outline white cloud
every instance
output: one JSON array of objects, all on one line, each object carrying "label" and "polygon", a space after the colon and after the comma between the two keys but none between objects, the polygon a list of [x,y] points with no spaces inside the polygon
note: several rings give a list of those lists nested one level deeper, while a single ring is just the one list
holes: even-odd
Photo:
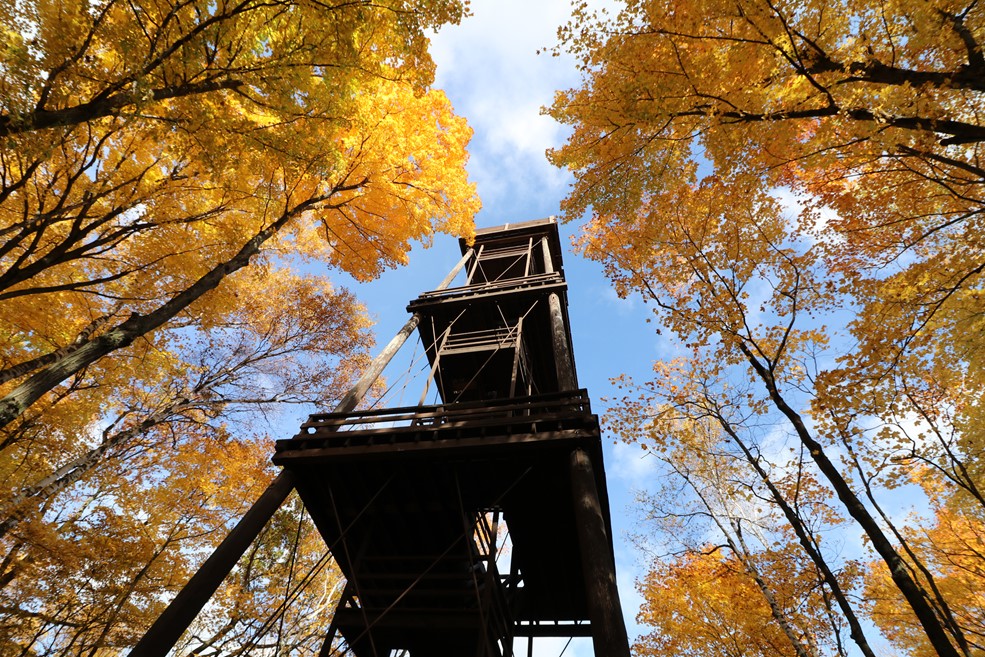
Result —
[{"label": "white cloud", "polygon": [[[800,216],[805,208],[804,199],[796,194],[793,190],[783,187],[773,188],[771,194],[780,204],[791,222],[799,221]],[[817,209],[812,228],[819,233],[825,230],[829,224],[837,218],[837,214],[834,209],[825,206]],[[837,239],[833,233],[827,233],[827,239]]]},{"label": "white cloud", "polygon": [[637,309],[637,296],[620,297],[615,288],[610,285],[600,285],[594,287],[592,290],[606,307],[614,309],[617,314],[624,317],[633,315]]},{"label": "white cloud", "polygon": [[658,473],[660,462],[638,444],[628,444],[621,441],[614,444],[611,451],[612,459],[607,465],[607,473],[610,478],[618,478],[627,488],[636,489],[641,489],[649,487]]},{"label": "white cloud", "polygon": [[[561,145],[567,129],[540,113],[541,107],[551,104],[555,90],[572,86],[577,82],[576,68],[571,59],[536,53],[555,44],[557,27],[567,20],[570,9],[569,2],[533,2],[480,0],[472,3],[473,15],[460,25],[445,28],[432,38],[432,53],[437,64],[436,86],[448,92],[457,112],[467,117],[476,134],[469,148],[472,155],[469,170],[489,213],[493,214],[492,223],[510,220],[509,214],[525,214],[514,219],[527,219],[556,213],[558,201],[570,181],[570,175],[548,164],[544,154],[548,148]],[[541,203],[530,203],[530,199],[542,199]]]}]

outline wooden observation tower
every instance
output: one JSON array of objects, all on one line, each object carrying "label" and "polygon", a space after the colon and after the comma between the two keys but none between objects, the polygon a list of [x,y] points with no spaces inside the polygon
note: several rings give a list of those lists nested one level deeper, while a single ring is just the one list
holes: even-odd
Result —
[{"label": "wooden observation tower", "polygon": [[[312,415],[294,438],[278,441],[273,459],[283,473],[232,533],[227,555],[224,543],[180,595],[135,649],[134,655],[163,654],[197,612],[287,493],[295,488],[348,581],[327,632],[323,656],[342,639],[353,657],[388,657],[405,652],[411,657],[503,657],[514,654],[514,640],[550,636],[592,636],[597,657],[629,657],[628,642],[617,595],[598,418],[592,414],[586,392],[578,388],[571,343],[557,223],[548,219],[479,230],[473,247],[462,243],[463,259],[437,290],[424,293],[407,306],[413,317],[335,412]],[[415,327],[419,332],[431,367],[426,387],[435,386],[440,403],[379,410],[354,410],[360,396]],[[497,561],[507,529],[510,542],[508,566]],[[464,267],[468,277],[464,286],[446,287]]]}]

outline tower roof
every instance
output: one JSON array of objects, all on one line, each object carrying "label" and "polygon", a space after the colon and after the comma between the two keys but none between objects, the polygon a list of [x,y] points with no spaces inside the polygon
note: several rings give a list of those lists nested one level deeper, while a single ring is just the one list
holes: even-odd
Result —
[{"label": "tower roof", "polygon": [[502,239],[516,240],[526,236],[537,238],[547,237],[555,270],[563,271],[562,251],[560,242],[557,219],[553,216],[545,218],[513,223],[507,223],[496,226],[477,228],[473,245],[460,238],[459,243],[463,256],[470,246],[477,248],[484,243],[493,242]]}]

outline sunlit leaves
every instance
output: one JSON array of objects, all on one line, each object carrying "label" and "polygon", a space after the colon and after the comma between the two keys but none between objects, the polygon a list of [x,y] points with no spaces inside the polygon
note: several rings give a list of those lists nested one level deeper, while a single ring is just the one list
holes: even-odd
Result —
[{"label": "sunlit leaves", "polygon": [[[707,546],[704,551],[657,563],[639,586],[644,602],[637,621],[653,629],[639,638],[635,646],[637,654],[652,657],[680,655],[718,655],[722,657],[799,655],[819,655],[829,648],[830,628],[826,628],[825,604],[813,588],[812,578],[791,555],[780,552],[765,552],[755,555],[754,571],[739,558],[713,546]],[[772,587],[774,610],[769,605],[756,581],[757,577]],[[797,642],[799,650],[794,648],[775,615],[780,614]]]},{"label": "sunlit leaves", "polygon": [[[338,269],[364,281],[405,262],[412,243],[429,243],[436,230],[469,238],[478,201],[464,169],[470,130],[441,92],[430,88],[434,67],[427,50],[427,31],[461,19],[466,6],[457,0],[377,2],[103,0],[74,2],[9,2],[0,12],[0,156],[0,390],[9,401],[1,443],[0,586],[10,622],[0,633],[20,653],[124,651],[268,477],[266,433],[284,418],[297,422],[292,405],[332,405],[363,366],[370,342],[366,314],[349,293],[331,286],[327,274]],[[244,642],[260,616],[276,606],[274,583],[260,597],[248,571],[240,583],[250,592],[226,591],[197,640],[231,647],[227,633]],[[318,650],[317,631],[299,610],[276,631],[286,650]],[[285,564],[259,547],[250,558],[275,581]],[[331,606],[333,579],[322,577],[320,593],[305,600],[317,614]],[[309,527],[297,539],[310,567],[317,536]],[[286,531],[264,544],[290,545]]]},{"label": "sunlit leaves", "polygon": [[[653,302],[658,320],[678,341],[679,359],[659,366],[642,394],[624,399],[612,426],[626,439],[642,443],[681,478],[697,473],[685,456],[702,443],[708,468],[731,469],[745,457],[744,474],[719,480],[714,490],[729,492],[734,479],[777,506],[807,553],[844,510],[893,573],[892,584],[910,607],[911,630],[939,655],[974,654],[976,625],[946,612],[978,603],[945,583],[951,578],[941,547],[924,549],[917,529],[902,529],[887,508],[918,481],[931,504],[946,506],[957,495],[984,509],[981,480],[981,290],[985,265],[981,243],[985,172],[981,165],[984,62],[980,40],[985,13],[980,3],[761,2],[757,0],[700,0],[691,3],[633,0],[614,17],[581,7],[560,34],[561,45],[582,63],[583,85],[559,93],[548,113],[574,129],[566,144],[549,155],[577,176],[564,210],[571,219],[590,216],[581,244],[588,255],[603,262],[618,292]],[[829,486],[841,509],[798,505]],[[849,620],[858,604],[836,595],[834,575],[818,573]],[[870,650],[857,626],[849,633],[863,651]],[[776,448],[796,438],[800,445],[792,454]],[[791,471],[806,488],[790,487]],[[709,515],[726,516],[720,504]]]}]

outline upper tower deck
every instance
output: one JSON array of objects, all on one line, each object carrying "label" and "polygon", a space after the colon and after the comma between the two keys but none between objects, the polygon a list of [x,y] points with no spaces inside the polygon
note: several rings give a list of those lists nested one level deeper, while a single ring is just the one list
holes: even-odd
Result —
[{"label": "upper tower deck", "polygon": [[[567,289],[556,220],[551,218],[478,230],[471,250],[474,255],[468,266],[466,285],[423,294],[409,304],[408,311],[421,315],[419,329],[441,398],[445,403],[499,399],[556,392],[577,388],[567,309]],[[461,241],[462,252],[467,253],[470,247]]]}]

